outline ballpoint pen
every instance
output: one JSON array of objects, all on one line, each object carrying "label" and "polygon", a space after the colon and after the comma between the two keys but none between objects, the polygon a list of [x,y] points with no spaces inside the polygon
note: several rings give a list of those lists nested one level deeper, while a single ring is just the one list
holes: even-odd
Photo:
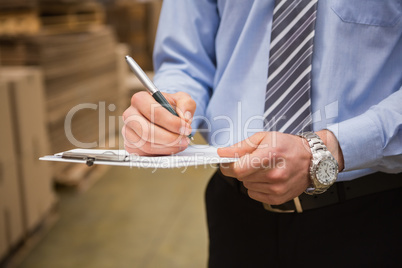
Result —
[{"label": "ballpoint pen", "polygon": [[[171,113],[174,115],[179,117],[179,116],[170,104],[154,84],[145,73],[141,68],[135,61],[133,58],[127,55],[125,58],[130,68],[145,87],[156,101],[169,111]],[[187,136],[192,140],[193,140],[193,138],[192,134],[191,134]]]}]

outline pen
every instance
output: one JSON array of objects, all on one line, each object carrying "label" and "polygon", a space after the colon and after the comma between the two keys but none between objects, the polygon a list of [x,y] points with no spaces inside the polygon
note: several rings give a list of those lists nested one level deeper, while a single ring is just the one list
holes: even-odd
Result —
[{"label": "pen", "polygon": [[[145,73],[141,68],[135,61],[133,58],[127,55],[125,58],[130,68],[134,73],[140,81],[146,88],[155,100],[165,108],[171,113],[176,116],[179,117],[179,116],[170,104],[163,95]],[[193,140],[193,136],[191,134],[187,137]]]}]

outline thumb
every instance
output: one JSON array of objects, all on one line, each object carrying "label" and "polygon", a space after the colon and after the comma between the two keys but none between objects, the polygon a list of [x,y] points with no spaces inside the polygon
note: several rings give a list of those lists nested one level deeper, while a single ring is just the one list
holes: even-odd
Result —
[{"label": "thumb", "polygon": [[251,154],[252,153],[257,149],[261,142],[264,138],[265,134],[264,132],[259,132],[244,140],[238,143],[231,146],[230,147],[218,148],[218,153],[220,157],[241,157],[247,154]]},{"label": "thumb", "polygon": [[196,102],[192,99],[190,95],[184,92],[176,92],[178,93],[171,94],[167,97],[169,98],[169,102],[173,103],[176,109],[177,114],[183,119],[187,122],[190,123],[192,119],[196,109]]}]

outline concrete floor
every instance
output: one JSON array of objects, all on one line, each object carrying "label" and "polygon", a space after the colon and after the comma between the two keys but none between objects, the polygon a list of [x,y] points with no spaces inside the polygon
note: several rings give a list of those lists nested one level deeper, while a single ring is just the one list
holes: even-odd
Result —
[{"label": "concrete floor", "polygon": [[58,210],[59,219],[45,236],[34,248],[18,267],[23,268],[42,268],[55,267],[62,268],[83,267],[87,268],[128,267],[165,267],[206,267],[208,242],[204,202],[204,191],[209,178],[215,170],[214,168],[194,167],[185,169],[163,169],[157,170],[120,167],[114,167],[109,169],[96,184],[84,193],[68,191],[59,191],[60,201]]}]

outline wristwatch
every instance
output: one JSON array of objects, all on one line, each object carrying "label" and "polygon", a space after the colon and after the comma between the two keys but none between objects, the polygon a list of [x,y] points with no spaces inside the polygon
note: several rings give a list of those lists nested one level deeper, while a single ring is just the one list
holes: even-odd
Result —
[{"label": "wristwatch", "polygon": [[334,158],[318,135],[313,132],[305,132],[298,135],[307,140],[312,153],[312,160],[310,166],[310,171],[311,185],[305,191],[305,193],[311,195],[324,193],[330,186],[334,184],[338,176],[338,164],[335,158]]}]

